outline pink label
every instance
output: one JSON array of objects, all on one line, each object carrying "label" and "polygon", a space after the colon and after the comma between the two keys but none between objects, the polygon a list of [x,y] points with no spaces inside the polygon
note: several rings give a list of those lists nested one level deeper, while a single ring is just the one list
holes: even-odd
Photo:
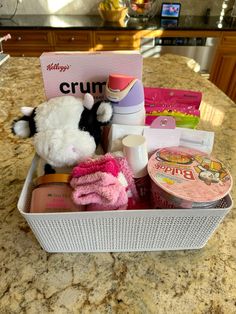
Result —
[{"label": "pink label", "polygon": [[157,186],[169,194],[180,199],[195,202],[211,202],[220,199],[230,192],[232,185],[232,178],[228,171],[221,162],[211,156],[196,150],[184,147],[170,147],[157,150],[155,154],[152,155],[148,163],[148,171],[150,176]]},{"label": "pink label", "polygon": [[84,206],[79,206],[73,203],[71,195],[72,191],[70,186],[66,184],[60,185],[52,184],[48,184],[43,186],[43,185],[38,187],[34,189],[32,193],[31,204],[30,212],[35,213],[55,212],[76,211],[80,211],[84,210]]}]

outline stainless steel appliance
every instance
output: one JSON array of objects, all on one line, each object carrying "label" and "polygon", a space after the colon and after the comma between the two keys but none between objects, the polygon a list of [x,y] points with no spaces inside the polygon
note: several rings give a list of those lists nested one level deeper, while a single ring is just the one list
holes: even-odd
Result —
[{"label": "stainless steel appliance", "polygon": [[216,49],[219,39],[214,37],[158,37],[148,38],[144,37],[146,38],[141,38],[141,52],[144,57],[158,57],[164,54],[169,53],[185,56],[194,59],[200,66],[200,73],[208,78],[210,74],[210,72]]}]

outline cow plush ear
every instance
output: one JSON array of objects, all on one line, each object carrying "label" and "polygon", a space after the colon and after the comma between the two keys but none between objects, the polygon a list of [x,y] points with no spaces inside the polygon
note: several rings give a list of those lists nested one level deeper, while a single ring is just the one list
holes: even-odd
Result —
[{"label": "cow plush ear", "polygon": [[20,119],[13,122],[12,131],[14,134],[22,138],[25,138],[30,137],[31,132],[30,129],[29,125],[29,121],[23,119],[24,117]]},{"label": "cow plush ear", "polygon": [[89,110],[91,110],[94,104],[94,99],[92,95],[88,93],[87,92],[84,96],[83,102],[83,106]]},{"label": "cow plush ear", "polygon": [[31,116],[32,113],[34,109],[33,107],[21,107],[21,111],[24,116]]},{"label": "cow plush ear", "polygon": [[113,112],[111,103],[103,101],[103,103],[102,101],[98,107],[97,112],[97,119],[100,123],[105,124],[109,122],[111,120]]},{"label": "cow plush ear", "polygon": [[33,136],[36,132],[36,127],[34,118],[35,116],[35,109],[37,108],[26,107],[22,107],[21,110],[21,112],[25,115],[20,118],[16,120],[13,121],[12,128],[12,132],[16,135],[22,138],[25,138]]}]

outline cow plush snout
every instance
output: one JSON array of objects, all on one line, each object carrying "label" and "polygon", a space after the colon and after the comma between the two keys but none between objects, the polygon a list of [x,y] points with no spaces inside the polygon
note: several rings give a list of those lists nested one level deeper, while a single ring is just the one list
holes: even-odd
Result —
[{"label": "cow plush snout", "polygon": [[49,164],[54,167],[67,167],[72,166],[81,161],[92,155],[96,149],[96,145],[93,137],[89,133],[85,131],[67,129],[57,130],[49,130],[42,132],[37,133],[34,137],[34,141],[36,152]]}]

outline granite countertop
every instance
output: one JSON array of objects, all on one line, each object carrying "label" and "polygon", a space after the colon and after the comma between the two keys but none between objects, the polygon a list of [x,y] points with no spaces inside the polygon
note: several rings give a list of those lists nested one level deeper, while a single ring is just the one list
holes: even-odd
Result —
[{"label": "granite countertop", "polygon": [[100,16],[96,15],[17,15],[11,19],[6,18],[0,19],[0,28],[8,28],[17,29],[22,28],[27,29],[31,28],[35,29],[40,28],[59,28],[78,29],[97,30],[102,29],[107,30],[111,29],[124,30],[157,30],[161,29],[178,30],[207,30],[220,31],[224,30],[231,31],[236,30],[236,19],[228,16],[224,17],[222,22],[220,23],[220,16],[182,16],[178,19],[162,19],[158,16],[148,20],[144,21],[140,19],[134,19],[132,18],[126,19],[124,23],[108,23],[103,21]]},{"label": "granite countertop", "polygon": [[[127,253],[50,254],[42,250],[26,222],[17,210],[17,200],[34,152],[30,139],[26,140],[18,139],[11,134],[11,122],[19,115],[19,107],[26,105],[36,105],[45,100],[39,62],[38,58],[10,58],[1,67],[0,90],[0,126],[1,134],[0,151],[1,167],[0,196],[1,211],[0,244],[1,272],[0,291],[0,313],[7,313],[123,313],[179,313],[184,314],[195,313],[236,314],[236,220],[235,207],[230,211],[203,249],[193,251],[139,252]],[[236,174],[236,105],[210,82],[191,69],[193,62],[187,58],[171,55],[166,55],[160,58],[144,59],[143,85],[196,90],[200,90],[203,94],[201,109],[202,119],[198,129],[215,131],[214,155],[228,166],[235,180]],[[234,188],[231,195],[236,199],[236,192]]]}]

